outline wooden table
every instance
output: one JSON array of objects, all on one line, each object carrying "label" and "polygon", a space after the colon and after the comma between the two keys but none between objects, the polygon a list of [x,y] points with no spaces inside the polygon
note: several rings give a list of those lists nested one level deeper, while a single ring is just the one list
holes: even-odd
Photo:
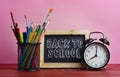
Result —
[{"label": "wooden table", "polygon": [[107,68],[98,71],[83,69],[40,69],[40,71],[31,71],[27,72],[23,71],[18,71],[17,69],[17,65],[9,64],[7,64],[3,65],[5,64],[0,64],[0,77],[120,77],[120,64],[110,64],[105,67]]}]

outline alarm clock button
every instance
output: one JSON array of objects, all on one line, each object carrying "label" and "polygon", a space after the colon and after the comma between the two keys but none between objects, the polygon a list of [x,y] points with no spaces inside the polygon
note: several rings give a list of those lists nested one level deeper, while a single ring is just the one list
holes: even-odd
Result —
[{"label": "alarm clock button", "polygon": [[101,38],[99,40],[104,43],[108,45],[110,45],[109,41],[107,39]]}]

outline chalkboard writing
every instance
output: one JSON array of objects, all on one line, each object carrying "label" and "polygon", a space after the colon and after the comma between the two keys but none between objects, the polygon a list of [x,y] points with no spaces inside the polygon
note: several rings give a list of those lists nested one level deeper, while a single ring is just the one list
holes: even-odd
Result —
[{"label": "chalkboard writing", "polygon": [[45,35],[44,44],[44,62],[47,63],[47,62],[51,63],[49,62],[54,63],[54,62],[61,63],[78,63],[82,62],[81,57],[82,53],[84,49],[85,35]]}]

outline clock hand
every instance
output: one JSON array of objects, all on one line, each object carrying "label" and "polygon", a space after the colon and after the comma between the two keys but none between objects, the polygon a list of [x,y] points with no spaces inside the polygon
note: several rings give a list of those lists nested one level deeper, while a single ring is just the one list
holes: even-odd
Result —
[{"label": "clock hand", "polygon": [[96,55],[92,57],[87,61],[91,60],[96,57]]},{"label": "clock hand", "polygon": [[93,59],[93,58],[97,57],[97,45],[96,47],[96,51],[95,56],[91,57],[89,60]]},{"label": "clock hand", "polygon": [[96,52],[95,56],[97,57],[97,45],[96,48]]}]

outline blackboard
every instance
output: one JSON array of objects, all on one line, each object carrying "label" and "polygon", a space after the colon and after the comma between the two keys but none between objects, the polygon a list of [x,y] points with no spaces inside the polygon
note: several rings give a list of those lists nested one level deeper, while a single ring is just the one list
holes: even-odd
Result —
[{"label": "blackboard", "polygon": [[41,38],[40,57],[40,68],[81,68],[85,67],[84,63],[82,63],[81,58],[81,53],[83,52],[84,46],[83,44],[85,40],[89,35],[89,31],[87,30],[56,30],[58,31],[52,30],[46,30],[45,34],[42,35],[44,35],[42,39]]},{"label": "blackboard", "polygon": [[82,57],[82,52],[83,52],[85,47],[84,45],[85,39],[85,35],[81,34],[83,35],[78,34],[80,35],[45,35],[44,42],[44,62],[47,63],[47,62],[50,63],[50,62],[52,63],[56,62],[61,63],[78,63],[82,62],[81,55]]}]

